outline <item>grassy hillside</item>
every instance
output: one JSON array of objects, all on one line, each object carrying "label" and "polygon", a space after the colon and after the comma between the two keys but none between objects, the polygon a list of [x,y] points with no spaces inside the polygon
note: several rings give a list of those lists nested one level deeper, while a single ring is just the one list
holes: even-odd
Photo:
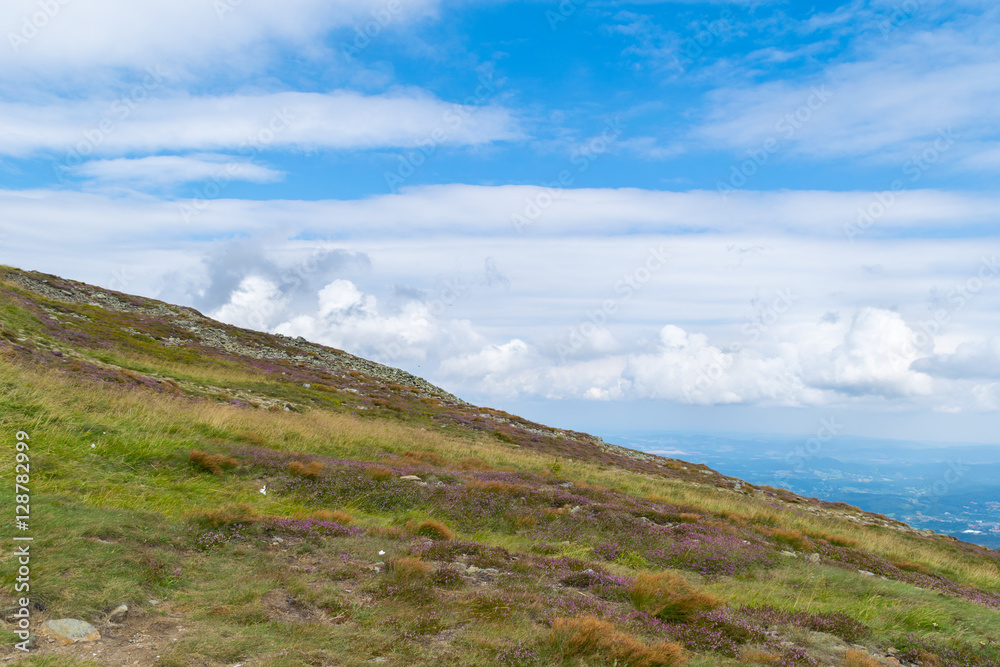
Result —
[{"label": "grassy hillside", "polygon": [[[33,623],[68,617],[92,622],[102,634],[100,642],[58,647],[43,640],[29,657],[14,650],[13,624],[6,622],[0,654],[21,665],[450,665],[524,667],[551,665],[1000,665],[1000,553],[940,536],[923,536],[903,524],[853,508],[741,482],[700,466],[615,447],[585,434],[552,429],[494,410],[472,406],[419,378],[308,342],[237,329],[187,309],[0,266],[0,432],[11,463],[19,430],[30,438]],[[17,568],[11,539],[5,539],[0,606],[14,605]],[[122,624],[108,624],[107,614],[124,602],[131,610]],[[14,491],[4,497],[13,537]]]}]

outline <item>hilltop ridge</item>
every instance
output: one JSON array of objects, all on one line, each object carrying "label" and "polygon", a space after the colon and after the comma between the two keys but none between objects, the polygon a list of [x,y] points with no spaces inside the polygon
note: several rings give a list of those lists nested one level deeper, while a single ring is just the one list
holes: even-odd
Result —
[{"label": "hilltop ridge", "polygon": [[[102,629],[105,658],[77,643],[62,649],[42,643],[39,653],[87,664],[223,665],[362,664],[497,664],[510,666],[629,664],[1000,664],[995,628],[1000,626],[1000,560],[997,553],[847,505],[748,483],[701,465],[621,447],[581,432],[547,427],[498,410],[473,405],[410,373],[311,342],[227,325],[188,308],[10,267],[0,267],[0,380],[4,427],[32,433],[35,506],[53,532],[39,539],[51,562],[39,566],[40,614],[77,614]],[[59,573],[73,561],[102,564],[94,581]],[[123,625],[106,619],[122,601],[135,610]]]}]

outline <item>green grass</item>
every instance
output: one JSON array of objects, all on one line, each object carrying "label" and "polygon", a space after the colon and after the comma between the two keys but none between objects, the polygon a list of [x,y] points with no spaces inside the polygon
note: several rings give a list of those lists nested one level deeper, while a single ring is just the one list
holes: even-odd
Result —
[{"label": "green grass", "polygon": [[[1000,593],[1000,567],[949,542],[777,507],[773,501],[587,458],[516,446],[517,438],[500,432],[438,423],[455,416],[437,402],[423,402],[398,389],[395,407],[355,411],[359,395],[334,387],[334,377],[309,387],[228,359],[208,356],[119,331],[130,319],[92,306],[66,306],[87,316],[78,327],[111,346],[81,346],[74,352],[130,372],[177,382],[186,397],[87,381],[22,360],[0,359],[0,434],[11,448],[16,430],[30,433],[33,554],[31,595],[56,617],[76,617],[99,624],[116,605],[126,603],[152,622],[167,616],[148,600],[162,600],[188,629],[161,654],[157,667],[253,661],[261,665],[365,664],[380,656],[390,665],[494,665],[498,651],[518,640],[533,648],[535,659],[511,667],[606,664],[592,658],[564,662],[549,646],[547,622],[596,594],[558,586],[558,580],[527,564],[544,541],[549,559],[575,558],[623,577],[654,569],[642,554],[625,551],[613,562],[595,562],[586,528],[571,540],[543,534],[545,524],[528,529],[486,520],[456,538],[505,549],[520,559],[505,566],[511,571],[495,583],[396,590],[383,565],[415,548],[401,530],[424,519],[439,518],[432,508],[376,511],[353,499],[343,506],[317,507],[304,496],[280,493],[281,474],[240,467],[215,476],[190,464],[191,450],[229,455],[244,446],[378,463],[413,452],[436,455],[444,469],[456,472],[471,458],[487,468],[551,476],[558,466],[558,481],[595,485],[642,500],[651,498],[702,513],[726,526],[784,529],[781,547],[808,544],[795,533],[851,540],[886,558],[916,563],[960,583]],[[730,605],[767,605],[794,612],[843,613],[872,628],[871,644],[886,647],[906,633],[943,645],[996,645],[999,612],[943,594],[838,568],[784,558],[778,566],[742,576],[699,580],[699,587]],[[205,550],[199,541],[208,529],[197,521],[207,512],[243,504],[256,516],[303,517],[319,509],[348,511],[367,536],[295,539],[275,544],[263,535]],[[49,329],[27,311],[0,296],[0,324],[46,345]],[[295,410],[235,407],[226,402],[239,392],[295,405]],[[15,570],[10,558],[0,563],[0,603],[11,604]],[[739,661],[710,653],[692,653],[688,665],[735,665]],[[88,665],[39,656],[18,665]],[[10,517],[14,509],[8,494],[0,503]],[[658,639],[632,628],[643,643]],[[615,612],[623,629],[625,602]]]}]

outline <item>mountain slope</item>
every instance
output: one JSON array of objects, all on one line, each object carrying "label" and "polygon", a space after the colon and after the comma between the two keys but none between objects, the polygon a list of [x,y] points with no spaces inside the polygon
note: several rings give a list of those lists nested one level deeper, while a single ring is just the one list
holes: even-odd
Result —
[{"label": "mountain slope", "polygon": [[[587,434],[548,428],[502,412],[473,406],[413,375],[312,343],[231,327],[186,308],[0,266],[0,418],[12,450],[17,431],[30,438],[33,623],[69,616],[95,623],[103,640],[59,648],[42,640],[35,658],[8,649],[18,663],[185,665],[493,664],[510,665],[825,664],[999,664],[1000,576],[997,553],[852,508],[742,482],[697,465],[617,447]],[[4,560],[4,604],[15,604],[16,565]],[[108,624],[107,615],[122,602],[131,608],[123,624]]]}]

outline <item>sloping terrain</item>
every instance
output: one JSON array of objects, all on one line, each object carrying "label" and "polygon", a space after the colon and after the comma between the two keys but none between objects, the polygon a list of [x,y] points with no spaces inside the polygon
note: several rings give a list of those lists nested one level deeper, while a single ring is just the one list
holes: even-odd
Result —
[{"label": "sloping terrain", "polygon": [[[305,341],[249,331],[212,321],[193,310],[0,266],[0,419],[10,458],[20,431],[30,459],[31,610],[33,628],[51,619],[72,618],[93,623],[102,639],[60,646],[41,637],[30,656],[14,650],[17,566],[10,540],[4,542],[2,601],[7,629],[0,653],[14,665],[187,665],[632,665],[999,665],[1000,657],[1000,553],[916,530],[886,517],[726,477],[706,467],[617,447],[586,434],[549,428],[502,412],[471,405],[413,375]],[[108,618],[123,603],[128,614]]]}]

